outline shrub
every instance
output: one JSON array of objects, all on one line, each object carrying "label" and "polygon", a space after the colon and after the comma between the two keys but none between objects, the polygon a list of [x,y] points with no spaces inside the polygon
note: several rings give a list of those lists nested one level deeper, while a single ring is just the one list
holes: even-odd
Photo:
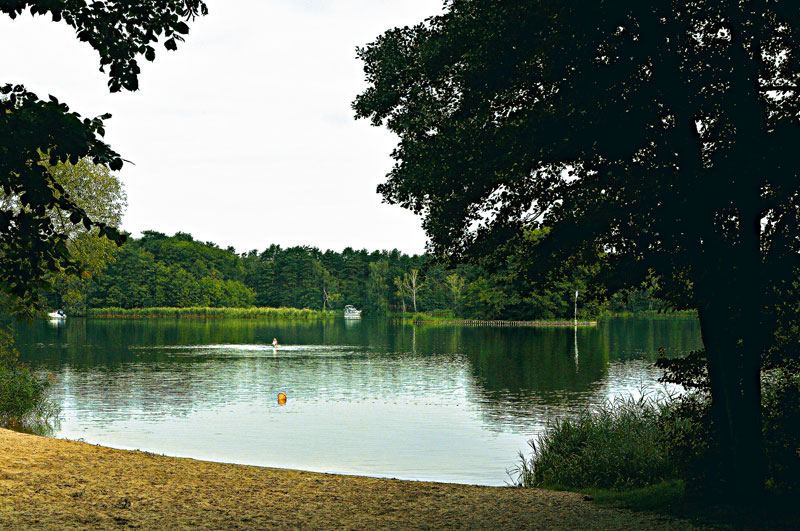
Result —
[{"label": "shrub", "polygon": [[520,464],[509,472],[517,485],[529,487],[557,486],[569,488],[606,488],[621,489],[637,487],[676,477],[676,469],[665,448],[660,420],[675,398],[644,395],[640,398],[619,398],[594,408],[582,411],[572,418],[553,420],[542,435],[529,443],[534,452],[529,460],[520,454]]},{"label": "shrub", "polygon": [[779,492],[800,492],[800,370],[776,370],[767,372],[763,381],[763,427],[768,473],[768,487]]},{"label": "shrub", "polygon": [[59,408],[49,397],[49,390],[53,379],[35,374],[28,366],[18,361],[18,353],[13,344],[13,338],[10,332],[3,330],[0,334],[0,426],[27,431],[39,434],[49,434],[57,427]]},{"label": "shrub", "polygon": [[[582,411],[575,417],[553,421],[542,435],[529,443],[533,450],[530,459],[521,454],[519,464],[509,471],[515,484],[527,487],[547,487],[624,489],[654,484],[669,479],[684,479],[687,491],[695,494],[712,493],[720,475],[711,433],[710,399],[706,390],[693,390],[678,397],[654,398],[650,397],[619,399],[596,408]],[[767,465],[767,487],[773,492],[783,494],[800,493],[800,370],[774,369],[763,375],[763,436]]]},{"label": "shrub", "polygon": [[[662,418],[666,449],[674,462],[679,464],[679,472],[689,490],[713,492],[721,477],[725,476],[719,468],[719,460],[715,458],[717,452],[712,435],[712,418],[704,351],[697,351],[682,359],[660,360],[657,364],[666,370],[664,381],[680,384],[695,390],[679,399]],[[762,434],[766,459],[767,489],[777,493],[800,493],[800,363],[787,358],[770,369],[762,372]]]}]

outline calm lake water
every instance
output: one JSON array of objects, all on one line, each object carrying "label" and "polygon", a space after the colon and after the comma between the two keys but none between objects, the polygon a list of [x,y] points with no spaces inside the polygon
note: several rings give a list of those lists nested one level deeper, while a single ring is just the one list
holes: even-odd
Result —
[{"label": "calm lake water", "polygon": [[[38,323],[16,326],[21,358],[56,375],[55,398],[63,406],[58,436],[111,446],[209,460],[327,472],[502,486],[509,480],[505,470],[516,463],[519,450],[528,451],[527,441],[542,431],[548,420],[609,398],[660,387],[653,364],[660,346],[673,356],[700,347],[699,325],[693,319],[611,320],[591,329],[488,328],[449,326],[417,327],[374,321],[129,320],[68,320],[63,324]],[[287,393],[286,405],[277,403],[278,392]],[[282,344],[276,351],[269,344],[275,336]]]}]

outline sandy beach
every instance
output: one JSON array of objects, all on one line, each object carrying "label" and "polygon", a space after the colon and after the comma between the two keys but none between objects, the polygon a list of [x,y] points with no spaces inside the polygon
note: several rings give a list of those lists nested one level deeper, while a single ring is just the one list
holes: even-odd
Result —
[{"label": "sandy beach", "polygon": [[0,529],[437,529],[597,529],[664,530],[697,529],[689,522],[598,506],[577,493],[503,487],[489,487],[369,478],[256,467],[167,457],[144,452],[117,450],[80,442],[34,436],[0,429]]}]

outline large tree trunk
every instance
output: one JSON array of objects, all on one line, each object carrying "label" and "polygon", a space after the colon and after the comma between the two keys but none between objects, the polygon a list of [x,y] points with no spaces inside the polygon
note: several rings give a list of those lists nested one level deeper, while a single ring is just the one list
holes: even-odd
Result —
[{"label": "large tree trunk", "polygon": [[749,336],[740,329],[743,324],[740,319],[732,318],[730,308],[726,303],[708,303],[699,313],[703,340],[707,355],[709,380],[711,388],[713,435],[718,446],[717,467],[720,490],[717,494],[732,497],[739,501],[754,501],[763,491],[765,475],[765,464],[761,420],[761,410],[760,351],[757,346],[741,340]]}]

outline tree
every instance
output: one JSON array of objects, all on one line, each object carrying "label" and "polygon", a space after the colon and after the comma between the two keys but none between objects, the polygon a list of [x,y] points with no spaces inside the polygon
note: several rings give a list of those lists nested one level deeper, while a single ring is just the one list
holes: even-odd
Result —
[{"label": "tree", "polygon": [[314,275],[317,280],[322,296],[322,308],[323,312],[327,310],[329,306],[335,305],[339,298],[339,295],[336,291],[336,281],[331,274],[320,261],[314,261]]},{"label": "tree", "polygon": [[386,260],[379,260],[374,262],[369,263],[369,279],[368,288],[370,308],[377,313],[384,314],[388,311],[387,288],[387,284],[389,265]]},{"label": "tree", "polygon": [[[66,235],[51,224],[52,212],[62,211],[71,224],[82,226],[119,243],[125,239],[115,228],[94,219],[75,203],[40,161],[43,155],[51,167],[66,161],[77,164],[84,156],[115,171],[122,167],[122,158],[103,142],[106,115],[93,119],[83,119],[54,97],[45,102],[19,84],[0,85],[0,187],[5,195],[15,199],[15,207],[0,209],[0,291],[10,295],[15,309],[22,311],[38,305],[40,291],[49,287],[49,273],[59,271],[75,274],[80,272],[80,265],[70,253]],[[105,2],[20,0],[0,3],[0,12],[13,18],[27,11],[34,15],[50,15],[55,22],[63,22],[74,28],[79,40],[87,42],[99,53],[101,69],[108,70],[110,91],[137,90],[139,69],[137,58],[142,55],[151,62],[155,57],[154,45],[161,38],[166,49],[174,50],[189,30],[185,21],[208,12],[202,0],[135,0],[128,2]]]},{"label": "tree", "polygon": [[[114,242],[100,235],[97,229],[88,229],[82,225],[75,225],[69,222],[66,214],[58,209],[51,212],[51,219],[56,231],[65,235],[69,253],[77,262],[84,273],[80,277],[58,272],[52,282],[59,299],[57,306],[66,308],[68,313],[84,313],[87,305],[86,299],[89,288],[90,279],[98,277],[104,271],[109,261],[113,260],[117,247]],[[127,198],[120,181],[112,175],[106,166],[93,164],[89,158],[83,158],[75,165],[68,163],[60,163],[48,169],[55,182],[61,185],[74,203],[83,210],[95,221],[103,223],[111,227],[119,227],[127,202]]]},{"label": "tree", "polygon": [[410,296],[412,300],[412,306],[415,313],[417,312],[417,293],[422,288],[423,284],[419,278],[419,271],[416,269],[411,269],[410,273],[403,274],[403,286],[405,290]]},{"label": "tree", "polygon": [[451,293],[453,300],[453,311],[458,314],[460,307],[460,302],[465,283],[464,278],[460,276],[456,271],[446,276],[446,281]]},{"label": "tree", "polygon": [[[783,308],[797,308],[796,282],[800,255],[800,191],[798,139],[800,13],[793,2],[694,0],[681,1],[570,3],[551,1],[449,0],[444,14],[416,26],[390,30],[359,51],[369,86],[354,102],[356,114],[399,135],[394,168],[379,189],[386,200],[421,214],[434,251],[441,255],[466,256],[514,245],[529,264],[524,274],[533,280],[545,271],[600,260],[608,288],[634,287],[649,279],[657,279],[658,295],[679,308],[698,309],[712,400],[712,415],[721,483],[743,497],[763,488],[764,468],[760,405],[762,356],[773,344]],[[520,238],[525,229],[549,227],[551,231],[534,246]]]},{"label": "tree", "polygon": [[446,281],[447,271],[446,265],[442,263],[425,263],[423,267],[425,282],[419,293],[419,298],[424,301],[423,310],[427,311],[442,310],[451,308],[451,291]]},{"label": "tree", "polygon": [[406,310],[406,297],[407,295],[404,280],[402,275],[398,275],[394,280],[394,284],[397,289],[396,295],[399,297],[401,302],[402,312],[405,316]]}]

